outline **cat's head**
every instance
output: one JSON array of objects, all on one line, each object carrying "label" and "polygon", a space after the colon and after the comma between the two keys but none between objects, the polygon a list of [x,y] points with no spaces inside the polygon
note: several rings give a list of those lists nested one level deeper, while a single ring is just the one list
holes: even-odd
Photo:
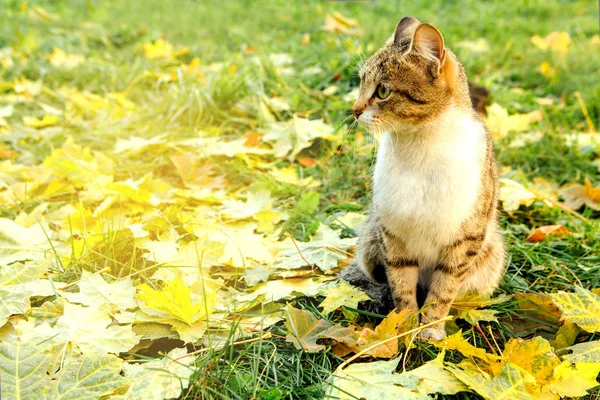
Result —
[{"label": "cat's head", "polygon": [[371,131],[375,132],[400,130],[408,126],[416,126],[433,119],[451,105],[470,108],[470,102],[468,94],[468,84],[462,67],[452,52],[445,47],[441,33],[434,26],[419,21],[411,17],[405,17],[400,21],[391,40],[381,49],[366,60],[359,73],[361,81],[359,97],[352,109],[355,117]]}]

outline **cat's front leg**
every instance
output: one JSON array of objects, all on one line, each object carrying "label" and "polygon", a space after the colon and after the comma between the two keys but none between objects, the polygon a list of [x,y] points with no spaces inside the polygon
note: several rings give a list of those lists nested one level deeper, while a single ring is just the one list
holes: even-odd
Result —
[{"label": "cat's front leg", "polygon": [[380,222],[379,227],[385,258],[385,270],[388,284],[389,284],[396,309],[399,310],[407,309],[413,311],[418,311],[417,292],[417,287],[419,276],[419,271],[418,260],[409,256],[406,246],[401,238],[396,236]]},{"label": "cat's front leg", "polygon": [[[473,235],[466,235],[444,249],[440,263],[434,269],[429,285],[425,303],[425,309],[422,316],[422,322],[429,323],[445,318],[448,314],[452,304],[460,293],[461,288],[465,278],[475,264],[474,262],[482,247],[485,237],[485,233]],[[419,336],[423,339],[441,340],[445,335],[445,322],[440,322],[435,325],[424,329]]]}]

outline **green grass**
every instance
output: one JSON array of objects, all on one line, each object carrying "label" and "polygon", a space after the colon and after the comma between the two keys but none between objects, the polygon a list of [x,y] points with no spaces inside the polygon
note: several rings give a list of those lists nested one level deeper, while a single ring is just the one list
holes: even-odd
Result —
[{"label": "green grass", "polygon": [[[53,92],[43,94],[46,104],[57,105],[56,91],[64,85],[101,94],[123,91],[130,86],[129,98],[142,106],[135,116],[92,126],[68,126],[62,132],[37,138],[22,132],[0,137],[0,142],[19,154],[20,161],[37,164],[70,134],[80,143],[100,150],[112,148],[116,139],[131,134],[150,138],[163,133],[173,137],[194,137],[197,130],[211,131],[233,139],[260,125],[257,94],[288,99],[292,111],[282,111],[282,118],[297,112],[321,117],[346,133],[338,149],[323,141],[302,153],[319,159],[315,168],[297,167],[302,175],[321,181],[318,205],[297,204],[305,193],[293,186],[277,183],[247,168],[240,160],[225,161],[219,166],[237,186],[264,185],[280,198],[280,206],[292,215],[283,228],[299,239],[305,239],[318,228],[318,221],[330,221],[335,211],[367,211],[375,144],[368,134],[347,129],[350,104],[341,97],[359,84],[356,71],[359,60],[379,48],[403,16],[411,15],[435,25],[444,33],[446,44],[457,52],[471,80],[490,89],[492,102],[498,102],[512,113],[543,109],[544,119],[530,129],[543,132],[543,140],[518,149],[507,146],[513,135],[497,142],[498,161],[529,179],[540,176],[562,183],[582,181],[585,176],[598,186],[600,171],[591,162],[598,157],[598,148],[586,154],[564,142],[563,134],[588,130],[584,116],[573,92],[580,91],[595,126],[600,130],[600,51],[588,42],[598,31],[598,5],[593,1],[534,0],[518,2],[469,0],[458,3],[445,1],[302,2],[206,1],[24,1],[28,6],[38,5],[61,17],[57,22],[34,23],[18,10],[20,1],[5,0],[0,3],[0,48],[7,46],[29,53],[29,62],[0,71],[0,81],[11,81],[16,78],[41,79]],[[225,345],[198,354],[193,383],[183,398],[282,399],[320,398],[323,394],[323,383],[342,360],[329,351],[313,354],[298,351],[285,340],[285,328],[277,326],[268,329],[272,336],[253,343],[232,345],[237,332],[229,332]],[[590,226],[556,208],[533,207],[501,215],[510,255],[508,270],[499,290],[510,294],[519,291],[548,292],[568,289],[579,282],[586,288],[600,287],[600,236],[597,222]],[[140,56],[143,44],[162,35],[177,46],[191,48],[184,61],[199,57],[203,65],[220,62],[237,67],[236,75],[224,73],[204,84],[184,79],[168,86],[143,77],[145,72],[160,70],[161,66]],[[126,250],[114,247],[131,241],[107,236],[100,260],[80,260],[83,267],[100,270],[103,259],[115,275],[129,274],[136,257],[118,258]],[[143,159],[122,157],[116,169],[135,177],[170,165],[169,153],[146,153]],[[335,11],[356,19],[365,32],[360,38],[333,35],[321,29],[326,14]],[[543,37],[553,31],[568,31],[573,39],[568,55],[544,53],[529,42],[535,33]],[[51,69],[43,56],[55,46],[87,57],[91,61],[74,71]],[[523,242],[531,227],[558,223],[568,226],[576,234],[535,244]],[[291,55],[293,74],[283,77],[270,68],[259,68],[242,46],[254,47],[255,55],[267,61],[274,52]],[[421,343],[407,355],[409,369],[435,356],[434,347]],[[487,53],[474,53],[454,45],[460,42],[485,38],[491,47]],[[496,338],[502,342],[512,336],[507,323],[489,324]],[[298,298],[293,304],[319,314],[316,298]],[[33,209],[36,204],[33,198],[16,209],[0,210],[0,215],[13,217],[20,211]],[[546,60],[556,69],[556,77],[550,80],[539,73],[540,62]],[[516,301],[498,307],[506,319],[521,312]],[[39,114],[40,109],[16,105],[14,117]],[[465,326],[465,337],[471,337],[479,347],[486,347],[480,333]],[[333,84],[339,87],[338,94],[327,98],[319,92]],[[542,107],[535,102],[536,97],[552,97],[556,104]],[[588,209],[580,211],[588,218],[599,218],[599,213]],[[327,317],[338,322],[348,317],[339,312]],[[315,75],[302,75],[303,69],[320,67]],[[236,112],[241,101],[248,105],[246,115]],[[300,40],[308,32],[312,44],[303,47]],[[476,398],[462,393],[451,398]],[[362,321],[377,320],[362,313]],[[600,399],[599,391],[587,398]]]}]

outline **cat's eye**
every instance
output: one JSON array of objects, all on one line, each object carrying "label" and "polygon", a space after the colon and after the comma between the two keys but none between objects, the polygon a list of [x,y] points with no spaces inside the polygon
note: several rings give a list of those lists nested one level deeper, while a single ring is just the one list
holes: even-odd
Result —
[{"label": "cat's eye", "polygon": [[391,93],[391,89],[381,84],[377,86],[376,92],[376,96],[380,99],[386,99]]}]

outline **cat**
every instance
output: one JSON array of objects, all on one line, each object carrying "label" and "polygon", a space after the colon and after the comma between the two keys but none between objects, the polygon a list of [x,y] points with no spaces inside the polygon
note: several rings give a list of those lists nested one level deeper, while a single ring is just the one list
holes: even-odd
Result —
[{"label": "cat", "polygon": [[[341,276],[351,282],[365,279],[357,274],[357,267],[372,283],[370,289],[388,286],[396,309],[419,310],[417,290],[421,291],[425,305],[420,317],[423,323],[434,322],[447,316],[452,303],[458,295],[471,291],[489,296],[497,286],[504,272],[506,260],[502,233],[499,228],[497,212],[498,170],[491,136],[472,107],[466,75],[458,59],[445,45],[441,33],[433,26],[407,16],[400,21],[391,40],[382,48],[366,60],[359,73],[361,81],[358,99],[352,108],[355,118],[370,131],[380,136],[374,171],[373,200],[370,214],[360,233],[355,261]],[[420,331],[421,339],[441,340],[445,334],[444,321]],[[378,301],[385,303],[387,293]]]}]

